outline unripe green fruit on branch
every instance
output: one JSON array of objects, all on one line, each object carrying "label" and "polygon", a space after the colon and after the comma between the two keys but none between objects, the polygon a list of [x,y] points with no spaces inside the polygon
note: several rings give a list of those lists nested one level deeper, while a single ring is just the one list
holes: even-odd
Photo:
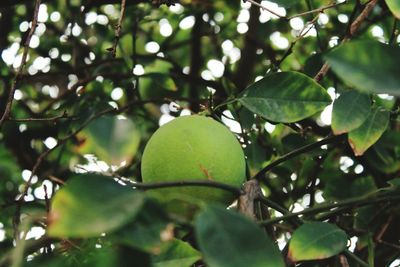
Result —
[{"label": "unripe green fruit on branch", "polygon": [[[187,180],[200,181],[214,181],[238,187],[244,182],[245,174],[245,160],[242,148],[235,136],[231,133],[227,127],[210,118],[196,115],[180,117],[164,125],[157,130],[150,139],[144,150],[141,169],[143,182],[147,183],[168,182]],[[183,201],[183,199],[195,199],[209,203],[216,202],[228,205],[234,200],[234,195],[226,190],[208,187],[189,186],[185,187],[176,187],[151,190],[150,193],[167,205],[168,210],[191,218],[191,206]]]}]

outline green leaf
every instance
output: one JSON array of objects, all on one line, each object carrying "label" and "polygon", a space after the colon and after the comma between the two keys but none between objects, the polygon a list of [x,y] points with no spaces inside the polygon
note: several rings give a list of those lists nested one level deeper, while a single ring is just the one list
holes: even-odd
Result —
[{"label": "green leaf", "polygon": [[[44,254],[35,256],[33,260],[25,262],[23,266],[28,267],[91,267],[132,266],[133,261],[136,264],[133,266],[148,267],[152,266],[150,255],[130,248],[121,247],[114,244],[100,243],[102,242],[98,240],[97,244],[92,244],[94,240],[85,240],[79,242],[79,247],[75,248],[69,248],[67,253],[60,253]],[[101,247],[95,247],[95,245],[101,245]]]},{"label": "green leaf", "polygon": [[308,117],[324,109],[331,101],[330,96],[326,93],[325,89],[308,76],[297,72],[281,72],[271,74],[249,86],[244,93],[243,97],[238,100],[251,111],[269,120],[277,122],[287,122],[285,123],[295,122]]},{"label": "green leaf", "polygon": [[88,153],[97,155],[101,159],[114,164],[118,164],[125,160],[128,161],[134,156],[138,148],[140,141],[140,134],[133,122],[128,119],[121,119],[114,116],[103,116],[90,124],[89,127],[83,130],[80,136],[85,138],[85,142],[79,149],[82,154],[88,154]]},{"label": "green leaf", "polygon": [[159,255],[153,257],[153,261],[154,267],[186,267],[191,266],[197,261],[201,258],[201,253],[193,248],[187,243],[177,239],[174,240],[167,243],[164,247]]},{"label": "green leaf", "polygon": [[370,166],[371,167],[385,173],[393,173],[397,172],[400,168],[400,136],[397,131],[388,129],[380,138],[374,145],[371,149],[368,149],[365,154],[365,158]]},{"label": "green leaf", "polygon": [[349,143],[353,150],[356,156],[363,155],[365,151],[375,143],[382,135],[385,131],[388,126],[389,122],[390,113],[388,111],[377,108],[374,108],[369,115],[365,122],[358,128],[349,132],[348,139]]},{"label": "green leaf", "polygon": [[385,93],[387,94],[400,95],[400,66],[397,59],[400,58],[400,48],[387,45],[379,42],[369,41],[355,41],[341,45],[326,55],[326,60],[336,74],[347,83],[360,91],[381,94]]},{"label": "green leaf", "polygon": [[386,4],[387,4],[391,12],[399,19],[400,19],[400,2],[397,0],[386,0]]},{"label": "green leaf", "polygon": [[222,208],[213,206],[206,208],[203,212],[199,214],[196,220],[195,225],[196,238],[198,242],[200,249],[203,253],[207,266],[214,267],[277,267],[284,266],[283,261],[278,249],[261,228],[260,228],[253,222],[239,214]]},{"label": "green leaf", "polygon": [[89,237],[98,236],[104,232],[109,232],[118,228],[134,218],[143,205],[144,201],[144,197],[142,193],[121,185],[116,182],[111,178],[93,174],[78,175],[70,179],[64,187],[58,191],[53,199],[48,232],[50,236],[63,238],[68,237]]},{"label": "green leaf", "polygon": [[306,260],[310,260],[325,259],[335,255],[346,249],[347,241],[347,236],[345,232],[336,226],[332,224],[321,222],[311,222],[303,224],[293,234],[289,244],[289,248],[288,257],[294,262]]},{"label": "green leaf", "polygon": [[360,93],[356,91],[352,90],[344,93],[336,100],[333,105],[332,116],[332,122],[331,126],[334,133],[337,135],[348,132],[359,127],[365,121],[369,114],[371,110],[371,101],[368,95]]},{"label": "green leaf", "polygon": [[323,193],[324,198],[328,200],[343,200],[354,197],[359,197],[375,191],[377,188],[374,180],[371,176],[359,177],[351,179],[347,176],[336,175],[328,179],[323,180],[325,184],[325,189]]},{"label": "green leaf", "polygon": [[112,234],[111,238],[120,243],[148,252],[159,251],[163,241],[161,237],[163,232],[172,231],[170,225],[170,221],[162,208],[152,199],[147,199],[140,211],[136,216],[133,222],[130,223],[119,230]]}]

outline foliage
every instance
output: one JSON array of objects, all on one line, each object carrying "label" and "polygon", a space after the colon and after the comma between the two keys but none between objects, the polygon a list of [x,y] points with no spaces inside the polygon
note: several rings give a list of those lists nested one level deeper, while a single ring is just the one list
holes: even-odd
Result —
[{"label": "foliage", "polygon": [[[400,126],[398,117],[400,108],[400,45],[399,29],[400,7],[397,0],[330,1],[314,0],[297,1],[217,0],[190,1],[132,0],[89,0],[19,1],[2,0],[0,7],[0,266],[105,266],[212,266],[395,266],[400,262],[398,222],[399,218]],[[260,182],[253,197],[246,182],[244,189],[206,181],[147,184],[141,182],[140,163],[145,144],[158,127],[172,118],[191,113],[209,116],[230,127],[241,143],[246,156],[248,180]],[[147,190],[178,186],[198,186],[202,190],[227,190],[237,194],[239,202],[229,208],[214,205],[202,205],[193,221],[174,216],[148,195]]]}]

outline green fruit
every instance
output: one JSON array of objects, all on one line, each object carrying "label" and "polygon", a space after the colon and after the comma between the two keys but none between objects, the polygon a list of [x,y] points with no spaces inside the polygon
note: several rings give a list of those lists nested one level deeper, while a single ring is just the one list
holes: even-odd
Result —
[{"label": "green fruit", "polygon": [[[141,170],[143,182],[151,183],[187,180],[209,180],[227,184],[238,187],[244,182],[245,174],[245,161],[242,147],[233,134],[225,126],[210,118],[194,115],[177,118],[158,129],[150,139],[143,153]],[[215,188],[194,186],[178,187],[157,189],[148,191],[153,195],[167,205],[168,210],[179,214],[183,214],[187,217],[191,217],[195,209],[187,200],[203,201],[208,203],[216,202],[228,205],[234,200],[233,194],[227,191]]]}]

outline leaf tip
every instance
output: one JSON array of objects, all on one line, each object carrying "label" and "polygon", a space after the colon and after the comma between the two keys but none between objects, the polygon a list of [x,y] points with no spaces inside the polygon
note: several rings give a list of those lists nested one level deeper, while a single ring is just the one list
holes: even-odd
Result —
[{"label": "leaf tip", "polygon": [[365,150],[361,150],[357,149],[357,147],[352,139],[351,140],[349,137],[348,142],[354,153],[354,155],[358,157],[358,156],[362,156],[364,154]]}]

